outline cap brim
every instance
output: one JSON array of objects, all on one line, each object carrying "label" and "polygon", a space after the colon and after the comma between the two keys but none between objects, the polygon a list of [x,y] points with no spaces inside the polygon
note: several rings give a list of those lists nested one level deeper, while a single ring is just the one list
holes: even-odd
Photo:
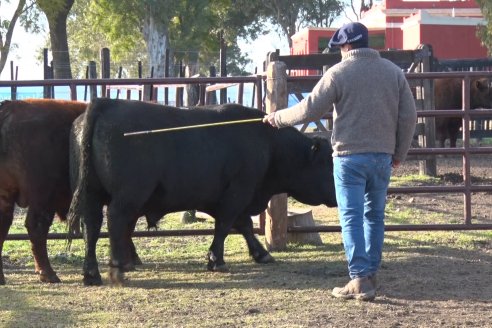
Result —
[{"label": "cap brim", "polygon": [[[328,45],[329,48],[336,47],[340,46],[346,43],[345,40],[341,40],[339,39],[340,29],[338,29],[332,37],[329,42]],[[347,39],[345,38],[341,37],[343,38],[341,39]]]}]

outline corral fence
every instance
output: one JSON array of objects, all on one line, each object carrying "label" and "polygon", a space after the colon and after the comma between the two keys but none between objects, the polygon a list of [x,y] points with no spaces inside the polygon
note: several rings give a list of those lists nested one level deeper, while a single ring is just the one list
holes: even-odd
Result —
[{"label": "corral fence", "polygon": [[[380,52],[381,56],[390,60],[402,68],[405,72],[410,85],[414,89],[416,105],[418,112],[417,133],[419,140],[419,147],[411,149],[409,153],[409,158],[420,159],[420,173],[436,176],[436,156],[445,155],[460,155],[462,159],[463,184],[451,186],[431,186],[395,187],[388,190],[389,194],[402,193],[408,194],[421,193],[463,193],[463,223],[453,224],[386,225],[386,231],[443,230],[492,230],[492,224],[477,224],[472,221],[472,207],[471,194],[477,192],[492,192],[492,185],[484,185],[472,184],[471,177],[471,165],[470,160],[472,155],[492,154],[492,147],[472,147],[469,140],[473,137],[492,137],[492,129],[483,130],[491,126],[485,124],[479,125],[474,123],[491,121],[492,115],[492,109],[476,110],[470,110],[470,79],[477,77],[485,77],[491,80],[492,76],[490,59],[462,61],[444,61],[440,64],[432,55],[432,47],[422,45],[414,50],[397,51],[389,50]],[[281,69],[291,73],[297,70],[317,70],[321,73],[329,67],[339,62],[341,58],[340,53],[333,53],[306,55],[279,56],[278,52],[269,53],[265,62],[267,66],[280,62]],[[460,78],[462,82],[462,109],[435,110],[433,106],[433,80],[439,78]],[[434,117],[460,117],[462,121],[462,134],[463,146],[455,148],[436,148],[435,143],[435,128]],[[287,76],[285,94],[295,94],[299,100],[303,99],[303,93],[310,91],[319,80],[320,76]],[[340,231],[340,226],[288,227],[287,231],[291,233],[328,232]],[[326,115],[326,125],[315,121],[317,134],[329,134],[331,127],[331,115]],[[477,67],[482,68],[488,67],[482,71],[476,71]],[[284,230],[285,224],[278,229]],[[308,126],[304,125],[302,130]]]},{"label": "corral fence", "polygon": [[[492,72],[445,72],[405,73],[409,81],[429,81],[434,78],[453,77],[461,78],[463,82],[463,110],[437,110],[427,109],[418,111],[419,121],[426,123],[426,119],[441,116],[458,116],[463,118],[463,146],[451,149],[447,148],[423,147],[410,150],[410,156],[419,156],[427,161],[439,155],[450,154],[463,156],[463,184],[455,186],[423,186],[390,188],[388,193],[463,193],[463,222],[458,224],[402,225],[387,225],[386,231],[447,230],[484,230],[492,229],[492,224],[476,224],[472,222],[472,209],[471,194],[477,192],[492,192],[492,185],[472,185],[470,169],[470,156],[476,154],[492,154],[492,147],[471,147],[469,121],[478,117],[492,116],[492,110],[470,110],[470,97],[469,82],[472,77],[483,76],[492,79]],[[40,86],[45,87],[68,86],[71,92],[70,99],[78,100],[77,86],[99,87],[104,86],[130,85],[153,89],[157,85],[180,85],[195,84],[202,85],[205,91],[207,86],[241,83],[253,83],[256,89],[256,107],[267,112],[273,111],[286,107],[288,94],[301,91],[310,91],[320,76],[292,77],[288,75],[289,68],[283,61],[273,60],[267,63],[266,74],[244,77],[153,78],[135,79],[99,79],[20,81],[0,81],[0,87]],[[330,232],[341,231],[339,226],[287,227],[287,208],[286,195],[278,195],[271,200],[268,210],[260,216],[260,227],[255,229],[255,233],[265,234],[267,246],[271,251],[285,248],[287,233]],[[134,237],[200,235],[213,235],[213,229],[192,230],[138,231],[134,233]],[[406,63],[416,67],[421,65],[423,56],[418,52],[403,51],[403,56]],[[11,234],[6,239],[13,240],[24,240],[29,238],[24,234]],[[47,237],[51,239],[66,239],[66,234],[52,234]],[[431,98],[429,90],[422,90],[424,102]],[[397,64],[405,62],[400,57],[396,56],[394,60]],[[323,135],[330,132],[326,130],[317,132]],[[382,53],[383,56],[393,56],[393,53]],[[107,237],[104,232],[100,237]],[[262,94],[265,87],[265,96]]]}]

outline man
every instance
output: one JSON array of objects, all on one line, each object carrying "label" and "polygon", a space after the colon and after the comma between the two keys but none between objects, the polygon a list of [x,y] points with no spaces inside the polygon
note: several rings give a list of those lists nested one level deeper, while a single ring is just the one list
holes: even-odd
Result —
[{"label": "man", "polygon": [[368,30],[362,23],[347,23],[335,32],[329,43],[329,47],[340,47],[342,60],[328,70],[314,88],[310,95],[298,104],[287,109],[266,115],[263,121],[279,128],[313,121],[321,118],[325,113],[333,111],[333,128],[331,140],[334,151],[334,175],[339,216],[349,273],[351,280],[343,287],[333,288],[332,295],[338,298],[369,301],[375,299],[376,289],[376,274],[380,266],[384,239],[384,215],[387,193],[392,167],[396,169],[405,158],[410,147],[416,123],[416,111],[413,96],[402,70],[391,62],[380,57],[379,52],[368,48]]}]

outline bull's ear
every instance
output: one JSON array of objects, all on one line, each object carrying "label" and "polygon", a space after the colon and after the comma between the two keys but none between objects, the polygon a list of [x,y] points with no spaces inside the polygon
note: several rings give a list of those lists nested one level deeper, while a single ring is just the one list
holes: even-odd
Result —
[{"label": "bull's ear", "polygon": [[314,152],[318,151],[320,144],[319,146],[319,141],[315,141],[315,142],[311,147],[312,152]]},{"label": "bull's ear", "polygon": [[313,143],[311,146],[310,153],[310,159],[313,160],[318,152],[321,146],[320,141],[314,138]]},{"label": "bull's ear", "polygon": [[479,79],[475,81],[475,86],[478,90],[483,91],[484,91],[488,90],[489,86],[489,85],[488,81],[484,80],[481,80]]}]

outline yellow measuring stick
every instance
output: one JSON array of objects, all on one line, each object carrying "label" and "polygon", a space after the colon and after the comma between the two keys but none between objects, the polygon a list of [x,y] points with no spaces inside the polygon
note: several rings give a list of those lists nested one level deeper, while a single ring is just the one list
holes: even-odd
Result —
[{"label": "yellow measuring stick", "polygon": [[160,129],[143,131],[132,132],[124,133],[124,136],[132,136],[136,135],[149,134],[174,131],[189,129],[207,127],[219,126],[224,125],[237,124],[253,122],[259,122],[263,120],[263,118],[255,118],[253,119],[248,119],[229,121],[211,123],[186,126],[169,128]]}]

